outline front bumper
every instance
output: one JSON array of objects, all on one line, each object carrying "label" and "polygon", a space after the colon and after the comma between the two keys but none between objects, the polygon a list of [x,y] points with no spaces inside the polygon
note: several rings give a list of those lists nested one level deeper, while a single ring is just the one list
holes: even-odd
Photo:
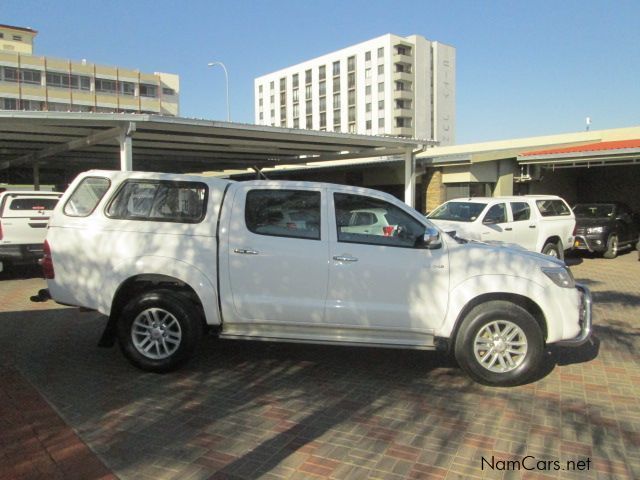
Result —
[{"label": "front bumper", "polygon": [[576,288],[580,291],[581,298],[579,319],[580,327],[580,332],[578,336],[572,339],[569,339],[556,342],[555,345],[572,347],[576,347],[582,345],[589,340],[592,332],[592,296],[590,290],[584,285],[580,284],[576,284]]},{"label": "front bumper", "polygon": [[592,253],[606,250],[606,241],[599,235],[590,236],[582,235],[577,235],[573,243],[573,248],[577,250],[587,250]]}]

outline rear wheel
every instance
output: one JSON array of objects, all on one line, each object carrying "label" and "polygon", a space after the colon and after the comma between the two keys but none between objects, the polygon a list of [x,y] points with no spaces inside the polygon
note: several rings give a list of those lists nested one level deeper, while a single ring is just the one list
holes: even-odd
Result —
[{"label": "rear wheel", "polygon": [[617,235],[613,234],[608,237],[607,242],[606,249],[603,254],[603,258],[612,259],[617,257],[619,247]]},{"label": "rear wheel", "polygon": [[564,259],[564,251],[561,242],[559,241],[556,243],[550,241],[543,246],[542,252],[543,254],[558,258],[561,260]]},{"label": "rear wheel", "polygon": [[499,386],[511,386],[526,382],[538,369],[542,361],[544,350],[544,340],[542,330],[532,315],[523,308],[508,301],[490,301],[473,308],[464,319],[455,342],[455,357],[461,367],[475,380],[486,385]]},{"label": "rear wheel", "polygon": [[120,347],[127,359],[136,366],[144,370],[160,373],[171,371],[187,361],[194,353],[202,338],[203,324],[198,311],[183,297],[169,290],[155,290],[141,294],[126,305],[122,312],[117,328],[117,335]]}]

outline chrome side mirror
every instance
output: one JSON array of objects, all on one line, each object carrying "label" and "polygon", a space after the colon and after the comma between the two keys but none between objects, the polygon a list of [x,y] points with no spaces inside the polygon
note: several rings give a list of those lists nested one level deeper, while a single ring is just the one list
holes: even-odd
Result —
[{"label": "chrome side mirror", "polygon": [[442,242],[441,238],[440,233],[436,228],[432,227],[426,227],[426,229],[423,238],[423,246],[428,249],[437,249],[442,246]]}]

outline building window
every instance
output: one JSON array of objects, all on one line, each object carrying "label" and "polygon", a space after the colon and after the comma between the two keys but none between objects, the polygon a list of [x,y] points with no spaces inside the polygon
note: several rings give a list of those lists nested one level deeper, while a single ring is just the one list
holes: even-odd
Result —
[{"label": "building window", "polygon": [[341,114],[339,109],[335,109],[333,113],[333,124],[334,130],[338,130],[340,129],[341,121]]},{"label": "building window", "polygon": [[371,68],[366,68],[365,71],[365,78],[370,78],[371,76]]},{"label": "building window", "polygon": [[294,118],[293,121],[293,128],[299,128],[300,124],[299,122],[299,118]]},{"label": "building window", "polygon": [[22,69],[20,72],[21,83],[41,85],[41,72],[36,70],[32,70]]},{"label": "building window", "polygon": [[384,92],[384,82],[379,82],[378,85],[378,92]]},{"label": "building window", "polygon": [[384,100],[380,100],[379,102],[378,100],[378,110],[384,110]]},{"label": "building window", "polygon": [[46,72],[46,82],[48,87],[65,88],[69,88],[85,90],[90,90],[90,78],[85,76],[70,75],[66,73]]},{"label": "building window", "polygon": [[270,97],[270,103],[272,106],[275,102],[275,97],[276,96],[272,95]]},{"label": "building window", "polygon": [[298,74],[294,74],[292,78],[292,87],[294,88],[298,88],[299,86],[299,76]]},{"label": "building window", "polygon": [[261,98],[259,98],[259,107],[263,107],[263,99]]},{"label": "building window", "polygon": [[348,112],[348,121],[350,122],[354,122],[356,118],[356,111],[355,107],[351,106],[353,107],[349,107]]},{"label": "building window", "polygon": [[150,97],[154,98],[158,96],[157,91],[158,91],[157,86],[145,84],[140,84],[140,96],[146,97]]},{"label": "building window", "polygon": [[383,75],[384,73],[384,64],[380,64],[382,65],[378,65],[377,69],[378,73],[378,75]]},{"label": "building window", "polygon": [[378,58],[383,58],[384,56],[384,47],[380,47],[379,49],[378,47],[377,54]]},{"label": "building window", "polygon": [[333,79],[333,91],[335,92],[339,92],[340,90],[340,77],[336,77],[334,78]]},{"label": "building window", "polygon": [[397,81],[396,83],[395,81],[396,91],[401,91],[405,90],[405,86],[403,82],[399,81]]},{"label": "building window", "polygon": [[17,99],[9,98],[3,98],[5,99],[0,99],[2,102],[1,104],[4,110],[17,110]]},{"label": "building window", "polygon": [[365,61],[371,61],[371,51],[367,51],[366,53],[365,51]]},{"label": "building window", "polygon": [[333,61],[333,76],[336,76],[340,74],[340,63],[339,61],[335,61],[334,63]]},{"label": "building window", "polygon": [[306,84],[310,84],[312,81],[312,72],[310,69],[305,71],[305,82]]},{"label": "building window", "polygon": [[356,99],[355,90],[352,90],[348,92],[348,105],[355,105],[356,101]]},{"label": "building window", "polygon": [[371,95],[371,85],[367,85],[366,87],[365,85],[365,95]]},{"label": "building window", "polygon": [[355,71],[356,65],[356,61],[355,56],[350,56],[352,57],[348,57],[347,61],[348,69],[349,72]]},{"label": "building window", "polygon": [[312,129],[312,115],[307,115],[306,118],[306,129]]},{"label": "building window", "polygon": [[366,123],[366,130],[371,130],[372,126],[372,122],[371,120],[367,120]]},{"label": "building window", "polygon": [[286,78],[281,78],[279,83],[280,87],[280,91],[285,91],[286,89]]},{"label": "building window", "polygon": [[371,103],[366,103],[365,108],[366,112],[371,112],[372,110],[372,108]]},{"label": "building window", "polygon": [[263,92],[263,85],[259,85],[259,93],[262,94]]},{"label": "building window", "polygon": [[311,114],[312,110],[312,102],[311,100],[307,100],[305,104],[305,110],[307,114]]},{"label": "building window", "polygon": [[259,119],[261,122],[264,118],[264,116],[263,112],[260,112],[259,115]]},{"label": "building window", "polygon": [[401,45],[397,45],[399,46],[396,46],[396,50],[397,54],[402,55],[410,55],[411,53],[411,48],[406,46]]},{"label": "building window", "polygon": [[270,83],[270,89],[272,92],[275,88],[275,83],[276,82],[272,81]]},{"label": "building window", "polygon": [[17,82],[18,80],[18,71],[16,68],[8,67],[2,67],[2,80],[10,82]]},{"label": "building window", "polygon": [[384,118],[379,118],[378,121],[378,127],[380,128],[384,128],[385,124]]},{"label": "building window", "polygon": [[319,99],[319,111],[323,112],[326,111],[326,97],[323,97]]},{"label": "building window", "polygon": [[353,123],[349,123],[349,133],[355,134],[356,132],[356,124],[355,122]]},{"label": "building window", "polygon": [[340,95],[341,94],[337,93],[333,95],[333,107],[335,108],[339,108],[340,106]]},{"label": "building window", "polygon": [[349,73],[348,76],[348,88],[355,88],[355,73]]},{"label": "building window", "polygon": [[135,93],[135,84],[130,82],[120,82],[119,85],[121,94],[126,95],[133,96]]},{"label": "building window", "polygon": [[293,117],[295,120],[298,116],[299,118],[299,106],[298,104],[294,104],[293,107]]},{"label": "building window", "polygon": [[13,35],[12,38],[15,41],[22,41],[22,36],[18,35]]},{"label": "building window", "polygon": [[312,86],[310,85],[306,85],[305,90],[305,97],[306,99],[310,99],[312,95]]},{"label": "building window", "polygon": [[326,114],[327,113],[324,112],[320,113],[320,128],[326,128]]},{"label": "building window", "polygon": [[172,96],[176,94],[175,90],[174,90],[170,88],[163,87],[162,91],[163,95],[165,95]]},{"label": "building window", "polygon": [[294,103],[298,102],[299,100],[299,92],[298,88],[295,88],[292,92],[292,99]]},{"label": "building window", "polygon": [[325,80],[326,78],[326,66],[323,65],[319,67],[319,80]]},{"label": "building window", "polygon": [[[114,80],[110,80],[95,78],[95,88],[96,92],[107,93],[116,93],[116,83]],[[140,87],[140,95],[142,95],[142,84]]]},{"label": "building window", "polygon": [[326,95],[326,83],[325,81],[321,81],[320,83],[319,81],[319,95],[322,96]]}]

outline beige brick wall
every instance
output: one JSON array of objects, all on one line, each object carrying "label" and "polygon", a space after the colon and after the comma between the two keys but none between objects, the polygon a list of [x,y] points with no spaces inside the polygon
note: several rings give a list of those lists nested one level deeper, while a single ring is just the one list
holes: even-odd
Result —
[{"label": "beige brick wall", "polygon": [[426,212],[429,212],[433,210],[442,203],[444,202],[445,195],[444,190],[444,186],[442,182],[442,169],[427,169],[423,181],[426,186],[426,196],[424,204],[426,207]]}]

